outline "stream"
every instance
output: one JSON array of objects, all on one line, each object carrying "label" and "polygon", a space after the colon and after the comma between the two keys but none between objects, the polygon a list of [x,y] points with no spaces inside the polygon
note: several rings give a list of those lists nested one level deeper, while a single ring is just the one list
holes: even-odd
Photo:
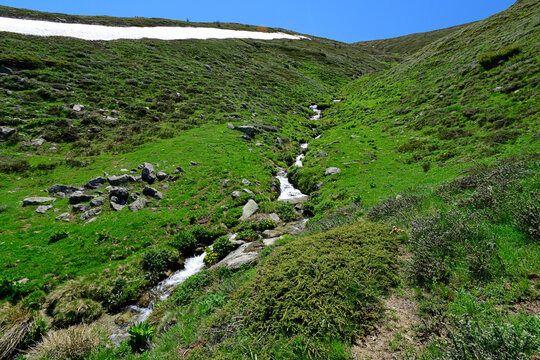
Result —
[{"label": "stream", "polygon": [[[204,267],[204,259],[206,252],[202,254],[186,259],[184,268],[176,272],[153,287],[149,290],[141,297],[148,300],[147,305],[130,305],[123,309],[117,319],[128,314],[129,320],[122,324],[117,326],[110,338],[115,345],[119,344],[123,341],[129,338],[128,330],[131,325],[148,320],[154,309],[156,304],[167,299],[179,285],[181,285],[185,280],[201,271]],[[290,183],[288,177],[286,170],[282,168],[278,168],[278,172],[276,176],[280,183],[280,195],[277,200],[286,202],[297,203],[301,202],[308,197]],[[282,232],[296,234],[302,231],[305,227],[308,219],[304,218],[300,220],[281,226]],[[296,158],[294,165],[299,167],[303,166],[302,160],[306,156],[302,153],[308,148],[308,143],[303,143],[299,146],[302,151]],[[313,105],[308,108],[316,112],[316,115],[312,116],[310,120],[318,120],[321,116],[321,111],[317,109],[317,105]],[[236,234],[230,236],[231,240],[235,238]],[[281,237],[282,234],[276,233],[277,237]]]}]

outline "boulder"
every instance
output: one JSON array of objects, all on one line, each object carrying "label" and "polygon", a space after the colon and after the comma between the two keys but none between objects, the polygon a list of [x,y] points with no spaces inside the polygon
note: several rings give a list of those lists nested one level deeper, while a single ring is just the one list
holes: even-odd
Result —
[{"label": "boulder", "polygon": [[148,186],[145,186],[144,190],[143,188],[143,195],[151,197],[157,199],[157,200],[161,200],[163,197],[162,193],[157,190],[154,188]]},{"label": "boulder", "polygon": [[331,175],[333,175],[341,172],[341,169],[336,167],[330,167],[328,168],[327,168],[324,175],[326,176]]},{"label": "boulder", "polygon": [[167,179],[168,175],[164,172],[163,171],[159,171],[156,175],[157,179],[160,181],[165,181],[163,180]]},{"label": "boulder", "polygon": [[234,128],[234,130],[239,131],[250,137],[254,137],[259,130],[254,126],[250,125],[247,125],[243,126],[239,126]]},{"label": "boulder", "polygon": [[92,200],[96,196],[92,195],[86,194],[81,191],[76,191],[69,196],[68,203],[73,205],[74,204],[78,204],[88,202]]},{"label": "boulder", "polygon": [[87,182],[84,186],[85,188],[94,189],[95,189],[103,185],[107,182],[107,179],[103,177],[96,177]]},{"label": "boulder", "polygon": [[68,212],[66,212],[61,214],[54,219],[59,220],[60,220],[64,221],[69,222],[70,218],[70,213]]},{"label": "boulder", "polygon": [[276,224],[280,222],[281,220],[279,216],[275,213],[270,213],[272,214],[269,214],[270,219],[276,223]]},{"label": "boulder", "polygon": [[48,193],[61,197],[67,197],[76,192],[80,192],[84,189],[77,187],[55,184],[48,188],[47,191]]},{"label": "boulder", "polygon": [[184,173],[184,171],[182,167],[176,167],[175,171],[172,173],[175,174]]},{"label": "boulder", "polygon": [[234,191],[231,193],[231,197],[236,198],[234,199],[241,197],[242,193],[239,191]]},{"label": "boulder", "polygon": [[36,205],[42,205],[51,203],[57,200],[55,199],[57,198],[45,197],[28,197],[30,198],[25,198],[23,201],[23,206]]},{"label": "boulder", "polygon": [[241,266],[245,264],[249,264],[255,262],[259,257],[262,250],[264,246],[259,243],[256,242],[252,243],[246,243],[242,245],[237,249],[228,254],[225,258],[212,267],[217,268],[224,266],[230,269],[237,269]]},{"label": "boulder", "polygon": [[134,202],[129,205],[129,209],[133,212],[136,212],[144,208],[146,203],[146,199],[139,197]]},{"label": "boulder", "polygon": [[132,180],[131,178],[134,178],[130,175],[124,174],[122,175],[116,176],[118,175],[112,175],[107,178],[108,182],[113,186],[118,186],[126,184],[133,181]]},{"label": "boulder", "polygon": [[117,197],[113,196],[112,196],[110,200],[110,204],[111,208],[115,211],[120,211],[127,206],[125,204],[120,203],[120,201]]},{"label": "boulder", "polygon": [[85,108],[85,106],[81,104],[74,104],[72,107],[72,108],[75,112],[79,112],[84,110]]},{"label": "boulder", "polygon": [[29,144],[32,146],[38,147],[42,145],[46,142],[46,140],[40,137],[41,138],[37,138],[30,141]]},{"label": "boulder", "polygon": [[249,136],[245,135],[241,135],[241,138],[247,141],[251,141],[252,140]]},{"label": "boulder", "polygon": [[90,205],[91,207],[95,207],[102,206],[104,204],[105,200],[103,197],[95,197],[90,201]]},{"label": "boulder", "polygon": [[251,184],[251,182],[246,179],[242,179],[242,183],[246,186],[252,185]]},{"label": "boulder", "polygon": [[142,180],[150,184],[154,183],[156,179],[156,175],[154,166],[152,164],[148,163],[144,162],[146,163],[143,163],[142,171],[141,176],[142,174]]},{"label": "boulder", "polygon": [[6,139],[13,135],[15,133],[15,129],[13,129],[9,127],[4,126],[0,126],[0,138],[2,139]]},{"label": "boulder", "polygon": [[73,211],[76,212],[85,212],[89,210],[90,210],[90,206],[86,204],[77,204],[73,206]]},{"label": "boulder", "polygon": [[43,214],[45,213],[53,207],[53,205],[41,205],[36,208],[36,213]]},{"label": "boulder", "polygon": [[129,192],[126,188],[120,187],[111,187],[109,190],[109,196],[112,202],[112,197],[117,198],[115,202],[121,204],[121,205],[125,205],[129,196]]},{"label": "boulder", "polygon": [[235,128],[235,127],[232,123],[228,123],[227,126],[228,129],[234,130]]},{"label": "boulder", "polygon": [[102,213],[102,208],[100,207],[96,207],[85,212],[80,216],[80,220],[85,221],[94,217]]},{"label": "boulder", "polygon": [[246,220],[258,211],[259,207],[257,203],[254,200],[250,199],[247,204],[243,207],[243,211],[242,215],[239,219],[239,221],[244,221]]}]

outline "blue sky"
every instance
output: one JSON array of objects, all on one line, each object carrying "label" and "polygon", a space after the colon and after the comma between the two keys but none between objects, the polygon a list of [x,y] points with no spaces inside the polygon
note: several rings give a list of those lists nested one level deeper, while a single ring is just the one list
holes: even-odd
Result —
[{"label": "blue sky", "polygon": [[1,5],[33,9],[43,11],[83,15],[95,15],[160,17],[174,19],[206,22],[210,21],[233,22],[284,28],[307,34],[348,42],[386,38],[418,32],[433,30],[482,19],[501,11],[513,4],[515,0],[382,0],[375,1],[349,0],[324,1],[320,0],[218,0],[144,0],[95,0],[91,1],[63,0],[0,0]]}]

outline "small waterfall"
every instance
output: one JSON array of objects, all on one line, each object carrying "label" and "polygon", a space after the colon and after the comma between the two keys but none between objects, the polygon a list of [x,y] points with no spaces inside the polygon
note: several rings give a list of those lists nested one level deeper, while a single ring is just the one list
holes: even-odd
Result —
[{"label": "small waterfall", "polygon": [[308,107],[310,108],[309,109],[315,112],[316,114],[309,119],[313,120],[318,120],[322,117],[321,113],[322,111],[318,109],[317,105],[312,105]]}]

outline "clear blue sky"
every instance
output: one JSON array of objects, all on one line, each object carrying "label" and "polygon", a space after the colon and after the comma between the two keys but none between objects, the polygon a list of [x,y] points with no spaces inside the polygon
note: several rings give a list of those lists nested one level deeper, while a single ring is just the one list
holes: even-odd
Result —
[{"label": "clear blue sky", "polygon": [[348,42],[386,38],[443,28],[482,19],[501,11],[513,4],[516,0],[377,0],[373,1],[357,0],[338,0],[334,1],[310,0],[156,0],[82,0],[0,0],[1,5],[80,15],[95,15],[157,17],[201,22],[222,21],[283,28],[307,34]]}]

